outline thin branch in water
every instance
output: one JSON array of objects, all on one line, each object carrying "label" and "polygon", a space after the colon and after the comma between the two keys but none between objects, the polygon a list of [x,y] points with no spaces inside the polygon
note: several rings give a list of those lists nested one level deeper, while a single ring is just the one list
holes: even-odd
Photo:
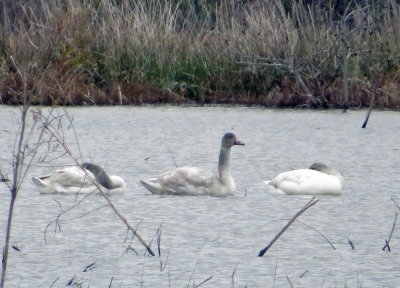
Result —
[{"label": "thin branch in water", "polygon": [[232,287],[235,287],[235,280],[234,278],[236,273],[238,269],[239,262],[238,262],[233,270],[231,277],[232,279]]},{"label": "thin branch in water", "polygon": [[291,288],[294,288],[293,284],[292,284],[290,279],[286,274],[286,278]]},{"label": "thin branch in water", "polygon": [[385,244],[382,250],[385,251],[387,247],[389,253],[390,251],[391,253],[391,249],[389,245],[390,242],[395,228],[398,216],[400,212],[400,208],[397,202],[392,198],[392,200],[394,203],[397,209],[393,223],[391,231],[387,240],[385,240]]},{"label": "thin branch in water", "polygon": [[57,279],[53,281],[50,287],[51,288],[53,287],[56,282],[61,278],[59,276]]},{"label": "thin branch in water", "polygon": [[2,173],[2,169],[0,169],[0,182],[9,182],[10,181],[6,176],[5,178],[3,171]]},{"label": "thin branch in water", "polygon": [[323,234],[318,230],[315,228],[299,220],[296,221],[311,229],[315,231],[319,234],[329,243],[333,250],[337,250],[336,249],[330,240]]},{"label": "thin branch in water", "polygon": [[177,167],[178,169],[178,166],[176,162],[172,152],[168,145],[166,144],[165,144],[172,159],[174,163],[176,169]]},{"label": "thin branch in water", "polygon": [[385,246],[381,249],[385,251],[386,247],[388,250],[388,252],[391,252],[391,250],[388,240],[385,239]]},{"label": "thin branch in water", "polygon": [[277,249],[276,252],[276,258],[274,272],[273,284],[273,288],[275,287],[276,279],[278,264],[278,260],[279,256],[278,258],[279,249]]},{"label": "thin branch in water", "polygon": [[[126,237],[124,241],[124,245],[126,243],[129,233],[130,229],[128,228],[127,227],[127,232]],[[134,239],[135,235],[136,234],[132,233],[132,237],[128,245],[129,246],[131,245]],[[142,222],[142,218],[136,226],[135,231],[137,231],[139,227]]]},{"label": "thin branch in water", "polygon": [[319,200],[315,200],[314,202],[315,197],[311,197],[313,198],[301,209],[293,216],[290,220],[281,230],[267,246],[259,252],[258,256],[261,257],[266,253],[269,249],[280,237],[293,223],[298,217],[306,211],[317,203],[319,202]]},{"label": "thin branch in water", "polygon": [[168,252],[166,259],[165,258],[165,263],[163,266],[163,262],[164,261],[160,260],[160,272],[163,272],[165,269],[167,265],[169,256],[169,254]]},{"label": "thin branch in water", "polygon": [[310,271],[306,270],[301,274],[300,273],[299,278],[302,278]]},{"label": "thin branch in water", "polygon": [[355,246],[353,242],[348,238],[348,242],[352,249],[353,250],[355,250]]},{"label": "thin branch in water", "polygon": [[[57,216],[56,219],[53,220],[49,223],[47,225],[44,232],[44,240],[46,244],[47,242],[46,236],[48,228],[54,223],[55,223],[55,227],[54,234],[55,235],[57,231],[57,227],[61,233],[61,229],[60,222],[62,221],[60,218],[76,207],[80,204],[86,199],[94,193],[94,191],[92,191],[92,192],[85,195],[84,196],[84,197],[77,202],[66,210],[63,209],[60,203],[56,200],[55,200],[59,206],[61,211]],[[101,207],[94,210],[94,211],[103,207],[105,206],[103,206]],[[88,214],[90,213],[92,212],[88,212]],[[69,220],[64,220],[67,221]]]},{"label": "thin branch in water", "polygon": [[188,283],[186,287],[189,288],[190,286],[190,284],[189,286],[190,282],[192,279],[194,272],[197,267],[198,263],[196,262],[195,266],[192,271],[190,277],[188,281]]},{"label": "thin branch in water", "polygon": [[153,236],[149,243],[150,247],[155,237],[157,239],[157,243],[158,251],[159,256],[161,256],[161,247],[160,249],[161,241],[161,232],[162,224],[160,224],[160,225],[156,232]]},{"label": "thin branch in water", "polygon": [[400,205],[393,199],[395,198],[391,198],[391,199],[394,203],[394,204],[400,211]]},{"label": "thin branch in water", "polygon": [[129,252],[129,251],[133,251],[136,255],[137,256],[139,255],[137,251],[130,245],[128,245],[128,246],[124,251],[122,255],[130,253]]},{"label": "thin branch in water", "polygon": [[197,288],[204,284],[213,278],[213,276],[211,276],[209,277],[197,285],[194,286],[194,288]]},{"label": "thin branch in water", "polygon": [[367,113],[366,118],[364,121],[363,125],[362,123],[362,128],[366,128],[370,115],[372,108],[371,110],[371,106],[370,106]]},{"label": "thin branch in water", "polygon": [[374,92],[372,93],[370,105],[366,116],[366,120],[365,118],[363,125],[362,123],[362,128],[366,128],[367,124],[369,120],[370,115],[375,101],[376,85],[374,85]]},{"label": "thin branch in water", "polygon": [[86,266],[82,272],[86,272],[91,271],[96,268],[95,264],[97,263],[95,262],[92,263]]},{"label": "thin branch in water", "polygon": [[160,224],[160,226],[157,231],[157,241],[158,255],[161,256],[161,236],[162,228],[162,224]]}]

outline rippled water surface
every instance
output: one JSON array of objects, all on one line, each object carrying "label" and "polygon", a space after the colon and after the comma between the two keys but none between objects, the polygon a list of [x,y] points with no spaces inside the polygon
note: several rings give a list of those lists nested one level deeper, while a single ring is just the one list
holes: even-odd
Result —
[{"label": "rippled water surface", "polygon": [[[79,146],[70,128],[65,135],[74,155],[101,165],[110,173],[122,176],[128,185],[125,193],[110,197],[114,204],[148,243],[153,239],[152,246],[157,255],[156,229],[161,229],[161,256],[153,257],[147,255],[138,241],[126,235],[126,228],[113,212],[100,195],[92,195],[60,218],[60,230],[52,223],[62,210],[66,210],[83,198],[70,195],[39,195],[29,177],[44,175],[73,162],[66,155],[49,162],[35,162],[27,176],[17,199],[11,243],[21,250],[11,249],[7,277],[7,287],[64,287],[75,274],[86,287],[192,287],[206,281],[201,287],[315,287],[400,287],[400,233],[396,227],[390,243],[392,252],[381,251],[393,225],[396,209],[391,198],[400,203],[400,141],[400,113],[373,111],[367,129],[360,129],[366,111],[323,111],[269,110],[255,108],[131,107],[88,108],[67,108],[79,140]],[[138,182],[179,165],[194,165],[216,172],[220,141],[223,133],[233,131],[246,146],[234,147],[231,156],[232,171],[237,187],[236,195],[231,197],[188,197],[152,195]],[[324,197],[293,224],[263,257],[257,257],[259,251],[266,246],[295,213],[307,203],[310,196],[269,195],[263,182],[286,170],[307,167],[315,161],[323,162],[334,167],[342,173],[346,181],[343,196]],[[10,159],[19,117],[19,108],[0,107],[1,139],[1,169],[7,170],[6,160]],[[0,183],[0,241],[4,242],[9,195],[4,184]],[[50,155],[60,155],[61,146]],[[91,271],[82,271],[93,262]],[[333,243],[334,250],[323,236]],[[349,240],[355,245],[353,251]]]}]

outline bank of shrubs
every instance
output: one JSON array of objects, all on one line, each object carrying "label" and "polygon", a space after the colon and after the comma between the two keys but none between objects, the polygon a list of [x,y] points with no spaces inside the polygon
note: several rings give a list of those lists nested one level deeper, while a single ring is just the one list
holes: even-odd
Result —
[{"label": "bank of shrubs", "polygon": [[83,0],[14,1],[4,0],[4,8],[0,9],[0,102],[6,104],[21,104],[25,96],[32,104],[49,105],[104,105],[156,103],[232,104],[261,105],[272,107],[322,107],[326,108],[367,107],[373,100],[374,107],[400,109],[399,77],[400,57],[400,4],[394,0],[368,1],[228,0],[213,1]]}]

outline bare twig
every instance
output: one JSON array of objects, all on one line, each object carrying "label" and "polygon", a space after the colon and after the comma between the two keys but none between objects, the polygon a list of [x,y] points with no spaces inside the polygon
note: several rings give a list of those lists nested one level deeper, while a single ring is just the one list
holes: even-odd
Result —
[{"label": "bare twig", "polygon": [[162,228],[162,224],[160,224],[160,226],[157,231],[157,241],[158,255],[161,256],[161,236]]},{"label": "bare twig", "polygon": [[197,267],[198,263],[196,262],[195,266],[192,271],[190,277],[188,281],[188,283],[186,287],[189,288],[190,281],[191,281],[195,270]]},{"label": "bare twig", "polygon": [[344,109],[345,111],[348,109],[349,105],[349,100],[348,81],[348,67],[349,59],[353,54],[354,53],[350,52],[344,57],[343,70],[343,84],[344,102]]},{"label": "bare twig", "polygon": [[234,288],[235,286],[235,280],[234,278],[236,273],[238,269],[239,262],[238,262],[235,267],[233,271],[231,276],[232,280],[232,287]]},{"label": "bare twig", "polygon": [[[21,122],[15,138],[13,156],[11,164],[12,166],[12,179],[8,180],[1,176],[2,181],[7,185],[11,193],[11,197],[9,205],[9,210],[7,222],[5,243],[3,251],[2,268],[0,283],[0,287],[3,288],[5,284],[6,273],[8,260],[11,232],[12,221],[15,203],[18,193],[32,163],[36,157],[40,146],[44,143],[43,138],[45,137],[44,133],[45,133],[44,129],[40,129],[38,133],[36,129],[38,122],[38,112],[32,112],[30,109],[30,104],[27,97],[27,83],[26,78],[21,72],[13,57],[9,57],[11,61],[18,73],[23,84],[23,105],[20,111]],[[33,119],[30,123],[27,115],[32,115]]]},{"label": "bare twig", "polygon": [[82,272],[86,272],[91,271],[96,268],[95,264],[97,263],[95,262],[92,263],[86,266]]},{"label": "bare twig", "polygon": [[276,253],[275,266],[274,271],[273,286],[273,288],[275,287],[276,278],[278,265],[278,254],[279,250],[277,248]]},{"label": "bare twig", "polygon": [[149,243],[150,246],[151,244],[156,237],[158,251],[158,255],[161,256],[161,238],[162,224],[160,224],[160,225],[156,232],[153,236]]},{"label": "bare twig", "polygon": [[397,202],[392,198],[393,203],[394,202],[397,209],[393,223],[391,231],[389,235],[388,239],[385,239],[385,244],[382,250],[385,251],[387,247],[389,253],[390,251],[391,253],[390,242],[392,237],[396,224],[398,216],[400,212],[400,208]]},{"label": "bare twig", "polygon": [[[55,200],[58,204],[60,208],[61,212],[57,215],[56,219],[47,224],[47,225],[44,232],[44,240],[46,244],[47,242],[46,236],[48,228],[54,223],[55,225],[55,234],[57,230],[57,227],[61,232],[61,228],[60,224],[61,220],[60,218],[76,207],[95,192],[95,190],[91,191],[93,192],[87,194],[81,199],[77,202],[75,202],[72,206],[65,210],[62,207],[60,203],[56,200]],[[71,220],[78,219],[84,216],[100,209],[109,205],[104,205],[84,214],[77,217],[73,219],[68,219]],[[67,221],[69,220],[64,220]]]},{"label": "bare twig", "polygon": [[370,105],[368,109],[367,115],[366,116],[366,120],[365,118],[363,125],[362,123],[362,128],[366,128],[367,124],[369,120],[370,115],[375,101],[376,87],[375,89],[376,85],[375,84],[374,88],[374,92],[372,93]]},{"label": "bare twig", "polygon": [[336,249],[331,241],[323,234],[318,230],[315,228],[299,220],[296,221],[315,231],[319,234],[329,243],[333,250],[337,250]]},{"label": "bare twig", "polygon": [[56,282],[61,278],[59,276],[57,279],[53,281],[50,287],[51,288],[53,287]]},{"label": "bare twig", "polygon": [[294,288],[293,284],[292,284],[290,279],[287,275],[286,278],[291,288]]},{"label": "bare twig", "polygon": [[174,163],[176,169],[178,166],[176,162],[172,152],[168,145],[166,143],[166,146],[171,157]]},{"label": "bare twig", "polygon": [[163,260],[160,260],[160,272],[163,272],[165,269],[168,263],[169,254],[168,252],[166,259],[165,258],[165,262],[163,265]]},{"label": "bare twig", "polygon": [[395,198],[391,198],[391,199],[394,203],[394,204],[400,211],[400,205],[393,199]]},{"label": "bare twig", "polygon": [[352,249],[353,250],[355,250],[355,246],[353,242],[348,238],[348,242]]},{"label": "bare twig", "polygon": [[269,249],[280,237],[293,223],[299,216],[318,202],[319,202],[319,200],[315,200],[314,202],[315,197],[313,197],[306,205],[293,216],[290,220],[281,230],[267,246],[259,252],[258,256],[261,257],[266,253]]},{"label": "bare twig", "polygon": [[301,274],[300,273],[299,278],[302,278],[310,271],[306,270]]},{"label": "bare twig", "polygon": [[194,288],[195,288],[199,287],[207,282],[213,278],[213,276],[211,276],[209,277],[197,285],[194,286]]}]

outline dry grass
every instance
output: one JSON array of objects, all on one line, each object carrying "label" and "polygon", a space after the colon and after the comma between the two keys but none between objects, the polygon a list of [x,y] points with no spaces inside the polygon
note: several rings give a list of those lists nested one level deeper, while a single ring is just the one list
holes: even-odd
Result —
[{"label": "dry grass", "polygon": [[[216,4],[212,1],[198,1],[196,6],[190,1],[69,0],[31,1],[16,2],[7,0],[10,4],[0,30],[0,96],[2,103],[21,104],[21,88],[9,56],[13,56],[34,84],[45,72],[45,79],[29,93],[32,104],[59,105],[85,105],[90,104],[109,105],[124,104],[159,103],[225,103],[289,107],[299,106],[320,107],[369,106],[372,93],[376,95],[375,106],[385,108],[400,108],[398,88],[400,49],[400,4],[393,0],[379,1],[375,4],[346,7],[340,12],[324,4],[310,6],[300,2],[255,0],[246,2],[222,0]],[[20,17],[11,18],[15,13]]]}]

